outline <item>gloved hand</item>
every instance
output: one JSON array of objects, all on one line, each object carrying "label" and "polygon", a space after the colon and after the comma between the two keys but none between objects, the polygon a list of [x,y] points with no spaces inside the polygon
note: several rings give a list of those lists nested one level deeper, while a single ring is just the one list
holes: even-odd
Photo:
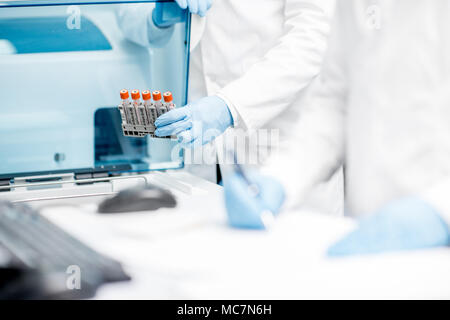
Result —
[{"label": "gloved hand", "polygon": [[[189,7],[189,11],[193,14],[197,14],[203,17],[210,8],[212,4],[212,0],[175,0],[176,4],[172,2],[157,2],[151,15],[149,15],[149,36],[151,43],[155,42],[155,34],[158,35],[158,30],[153,30],[153,28],[168,29],[173,32],[172,28],[168,28],[175,24],[184,21],[185,15],[181,11]],[[169,35],[166,39],[170,39]],[[169,31],[165,32],[169,34]]]},{"label": "gloved hand", "polygon": [[189,11],[193,14],[197,14],[202,17],[206,15],[206,13],[210,8],[212,4],[212,0],[175,0],[178,5],[183,9],[189,8]]},{"label": "gloved hand", "polygon": [[285,199],[285,194],[282,185],[275,179],[261,175],[255,172],[248,174],[248,179],[259,189],[259,195],[255,197],[254,190],[251,189],[242,177],[237,173],[225,179],[224,183],[225,199],[229,224],[233,227],[237,228],[256,229],[265,229],[264,217],[262,215],[268,211],[274,214],[278,213]]},{"label": "gloved hand", "polygon": [[155,122],[157,129],[155,132],[156,135],[161,137],[177,135],[181,144],[186,148],[190,148],[196,146],[205,144],[213,140],[225,131],[228,127],[233,125],[233,120],[227,105],[223,100],[216,96],[211,96],[196,101],[182,108],[178,108],[160,116]]},{"label": "gloved hand", "polygon": [[361,221],[359,227],[337,243],[328,249],[328,256],[341,256],[382,253],[384,252],[422,249],[450,245],[450,233],[449,228],[436,211],[430,205],[418,198],[406,198],[389,204],[371,216]]}]

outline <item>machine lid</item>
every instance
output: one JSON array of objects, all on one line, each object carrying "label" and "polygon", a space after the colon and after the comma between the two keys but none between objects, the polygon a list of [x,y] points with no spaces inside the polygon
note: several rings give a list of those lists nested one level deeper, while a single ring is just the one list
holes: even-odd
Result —
[{"label": "machine lid", "polygon": [[118,105],[122,103],[120,91],[125,88],[130,92],[134,89],[166,92],[171,91],[176,107],[185,105],[187,101],[188,73],[190,33],[190,14],[185,10],[181,10],[175,2],[157,1],[90,1],[86,0],[64,1],[41,0],[37,1],[20,1],[2,0],[0,4],[0,145],[0,181],[11,177],[74,172],[97,171],[128,172],[171,169],[183,167],[183,155],[176,141],[167,138],[161,139],[146,135],[142,137],[124,136],[125,131]]}]

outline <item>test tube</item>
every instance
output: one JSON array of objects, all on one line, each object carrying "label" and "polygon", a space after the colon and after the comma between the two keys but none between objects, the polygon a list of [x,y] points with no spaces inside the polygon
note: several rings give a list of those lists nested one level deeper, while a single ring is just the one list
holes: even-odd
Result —
[{"label": "test tube", "polygon": [[175,104],[173,102],[173,98],[172,93],[168,91],[169,92],[165,92],[163,96],[164,98],[165,103],[164,103],[167,109],[167,111],[171,111],[171,110],[175,109]]},{"label": "test tube", "polygon": [[140,103],[140,94],[139,90],[133,90],[131,91],[131,95],[133,102],[131,108],[134,112],[135,117],[135,121],[134,124],[136,125],[143,124],[143,122],[139,115],[139,110],[138,110]]},{"label": "test tube", "polygon": [[126,109],[129,104],[129,92],[126,90],[121,90],[120,92],[120,96],[122,100],[122,104],[118,106],[121,115],[122,123],[124,124],[128,124],[130,121],[129,117],[128,117]]},{"label": "test tube", "polygon": [[168,111],[167,110],[164,105],[162,101],[162,96],[160,91],[154,91],[153,94],[154,105],[155,105],[158,115],[159,116],[160,116]]},{"label": "test tube", "polygon": [[[128,124],[134,125],[138,124],[137,121],[137,114],[134,108],[132,103],[129,100],[125,108],[127,115],[128,120]],[[133,97],[133,92],[132,95]]]},{"label": "test tube", "polygon": [[154,124],[158,116],[158,114],[156,108],[151,101],[152,95],[150,91],[148,90],[142,92],[142,96],[144,101],[144,106],[147,112],[148,117],[149,121],[150,124]]},{"label": "test tube", "polygon": [[[143,103],[139,102],[139,104],[137,108],[138,109],[138,113],[141,123],[141,125],[147,126],[150,124],[149,117],[147,113],[146,107]],[[144,97],[144,93],[142,93],[143,99]],[[145,104],[145,101],[144,102]]]}]

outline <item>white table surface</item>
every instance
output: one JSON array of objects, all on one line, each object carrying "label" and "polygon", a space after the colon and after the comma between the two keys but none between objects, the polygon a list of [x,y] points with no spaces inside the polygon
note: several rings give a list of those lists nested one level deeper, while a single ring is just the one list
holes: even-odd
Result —
[{"label": "white table surface", "polygon": [[42,207],[42,212],[53,221],[94,248],[122,262],[133,281],[103,286],[95,298],[106,299],[324,299],[336,298],[341,299],[450,298],[450,249],[444,249],[345,259],[329,259],[324,255],[327,247],[354,227],[354,221],[342,218],[333,218],[310,212],[287,212],[280,216],[272,230],[268,232],[233,230],[227,227],[223,205],[222,191],[218,187],[189,196],[178,195],[179,206],[174,209],[164,209],[154,212],[117,215],[97,215],[95,203],[83,203],[75,205],[56,204]]}]

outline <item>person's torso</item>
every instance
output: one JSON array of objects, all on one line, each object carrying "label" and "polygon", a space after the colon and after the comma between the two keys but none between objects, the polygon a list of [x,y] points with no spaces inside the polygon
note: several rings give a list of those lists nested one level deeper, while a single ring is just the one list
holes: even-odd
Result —
[{"label": "person's torso", "polygon": [[[284,14],[285,0],[215,0],[205,19],[205,26],[199,46],[192,52],[191,73],[193,74],[192,81],[203,82],[206,94],[211,95],[234,80],[244,75],[247,70],[270,50],[283,33],[284,23]],[[202,89],[195,83],[190,92],[193,97],[199,96],[196,91]],[[202,32],[193,28],[192,32]]]},{"label": "person's torso", "polygon": [[345,17],[346,48],[349,90],[347,98],[346,139],[346,191],[349,208],[353,213],[369,213],[385,203],[402,196],[419,193],[449,176],[450,172],[450,0],[388,0],[368,1],[354,0],[351,4],[351,16]]}]

